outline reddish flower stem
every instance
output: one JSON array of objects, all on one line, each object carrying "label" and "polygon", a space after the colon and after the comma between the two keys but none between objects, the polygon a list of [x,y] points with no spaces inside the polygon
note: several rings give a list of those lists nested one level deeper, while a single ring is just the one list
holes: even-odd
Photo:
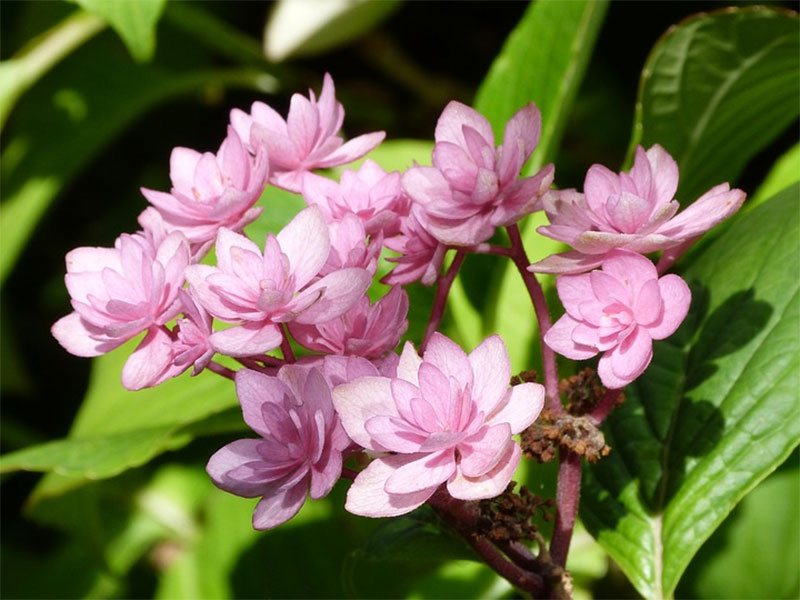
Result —
[{"label": "reddish flower stem", "polygon": [[424,351],[432,335],[438,328],[444,313],[449,292],[453,282],[466,256],[466,252],[463,248],[457,251],[452,263],[444,276],[439,279],[430,318],[420,347],[420,353]]},{"label": "reddish flower stem", "polygon": [[532,301],[539,326],[540,340],[544,373],[544,382],[547,401],[547,408],[556,415],[563,413],[558,386],[558,377],[555,353],[544,343],[544,336],[552,325],[551,318],[542,288],[534,274],[527,270],[530,263],[525,252],[517,225],[506,227],[512,244],[509,257],[514,261],[525,284]]},{"label": "reddish flower stem", "polygon": [[664,250],[656,266],[659,275],[663,275],[668,270],[689,250],[696,240],[698,238],[693,238],[673,247]]},{"label": "reddish flower stem", "polygon": [[559,454],[559,466],[556,502],[557,506],[556,519],[550,547],[550,554],[554,563],[560,566],[565,566],[567,556],[579,505],[582,461],[582,456],[561,447]]},{"label": "reddish flower stem", "polygon": [[251,357],[239,357],[235,359],[245,367],[251,370],[257,371],[265,374],[272,375],[274,374],[274,368],[267,367],[261,364],[255,359]]},{"label": "reddish flower stem", "polygon": [[285,362],[290,364],[296,362],[296,359],[289,340],[288,330],[284,324],[283,331],[283,335],[281,345],[281,349]]},{"label": "reddish flower stem", "polygon": [[231,380],[234,380],[235,376],[235,371],[218,363],[212,361],[208,364],[206,368],[215,373]]},{"label": "reddish flower stem", "polygon": [[600,426],[613,409],[621,392],[621,389],[608,389],[602,399],[588,415],[589,418],[595,426]]},{"label": "reddish flower stem", "polygon": [[545,584],[541,576],[512,562],[491,542],[483,535],[476,533],[478,517],[475,505],[453,498],[441,487],[427,502],[441,518],[447,522],[461,533],[470,545],[486,564],[520,590],[527,591],[535,597],[543,597],[545,590]]}]

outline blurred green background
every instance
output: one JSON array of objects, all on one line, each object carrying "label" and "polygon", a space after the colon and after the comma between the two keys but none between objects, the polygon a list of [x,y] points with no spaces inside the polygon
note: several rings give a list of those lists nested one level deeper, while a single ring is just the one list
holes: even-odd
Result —
[{"label": "blurred green background", "polygon": [[[528,8],[524,2],[386,2],[335,24],[330,30],[350,34],[333,48],[323,34],[297,44],[297,56],[268,61],[262,51],[265,25],[277,19],[273,4],[254,2],[169,2],[158,16],[154,49],[146,37],[148,14],[138,14],[144,33],[125,44],[114,30],[84,23],[87,38],[20,95],[12,111],[3,114],[2,217],[8,219],[7,198],[27,194],[39,201],[16,233],[4,223],[1,319],[2,453],[66,436],[87,389],[91,362],[66,354],[49,334],[50,325],[70,310],[63,282],[65,253],[76,246],[109,246],[120,232],[136,230],[136,216],[147,206],[138,188],[169,189],[169,153],[175,145],[214,151],[223,139],[230,109],[262,100],[284,113],[292,93],[319,89],[324,72],[331,72],[346,113],[344,130],[350,136],[382,128],[390,139],[432,139],[437,116],[450,98],[470,103],[506,38]],[[512,597],[510,587],[476,562],[458,540],[440,532],[427,512],[405,522],[380,523],[348,515],[341,508],[346,487],[340,484],[328,500],[307,504],[299,518],[271,533],[252,533],[249,522],[253,502],[216,492],[201,470],[208,456],[233,437],[222,423],[213,425],[224,433],[202,437],[137,469],[54,498],[28,498],[41,476],[31,473],[3,475],[1,593],[4,598],[85,597]],[[659,35],[688,15],[722,6],[714,2],[612,2],[609,7],[555,159],[559,187],[581,187],[585,170],[596,161],[616,169],[627,152],[640,72]],[[679,597],[798,597],[798,456],[796,451],[777,471],[751,492],[703,547],[677,588]],[[0,55],[6,68],[25,46],[78,11],[76,3],[50,2],[0,2]],[[634,589],[588,534],[578,530],[571,559],[578,596],[637,597]],[[736,186],[754,191],[775,161],[798,140],[795,125],[749,162]],[[7,69],[2,72],[3,100],[25,74]],[[541,472],[531,480],[542,483],[545,494],[552,485],[552,469],[537,467]],[[343,22],[362,24],[349,33]]]}]

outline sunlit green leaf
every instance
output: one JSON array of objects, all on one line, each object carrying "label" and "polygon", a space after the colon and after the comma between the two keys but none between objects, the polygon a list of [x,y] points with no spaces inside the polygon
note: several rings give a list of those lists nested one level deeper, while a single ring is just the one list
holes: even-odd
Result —
[{"label": "sunlit green leaf", "polygon": [[800,142],[789,150],[775,163],[764,181],[751,198],[749,198],[743,208],[743,210],[748,211],[762,203],[790,185],[800,180]]},{"label": "sunlit green leaf", "polygon": [[665,34],[652,51],[643,71],[629,156],[629,162],[636,145],[641,144],[646,148],[657,142],[671,153],[679,165],[681,178],[677,198],[684,203],[692,201],[712,186],[725,181],[734,182],[744,166],[797,118],[800,108],[797,99],[800,95],[800,20],[795,12],[767,7],[729,8],[689,18]]},{"label": "sunlit green leaf", "polygon": [[800,597],[800,571],[796,568],[800,561],[800,513],[797,509],[800,504],[800,465],[796,451],[785,464],[748,494],[706,543],[690,565],[677,590],[677,596],[716,599],[773,598],[794,599]]},{"label": "sunlit green leaf", "polygon": [[691,558],[742,497],[783,461],[800,440],[800,406],[797,401],[800,354],[797,334],[800,318],[797,240],[800,233],[798,196],[800,185],[796,184],[739,219],[701,253],[683,275],[693,289],[692,307],[685,323],[671,339],[656,343],[654,360],[643,376],[625,390],[627,401],[614,412],[604,428],[612,455],[588,469],[581,501],[582,520],[646,598],[671,595]]},{"label": "sunlit green leaf", "polygon": [[80,6],[102,18],[117,32],[124,42],[132,56],[139,62],[151,60],[155,50],[156,26],[167,0],[75,0]]},{"label": "sunlit green leaf", "polygon": [[275,5],[266,24],[264,34],[264,52],[270,60],[281,61],[293,56],[307,56],[323,52],[344,44],[364,34],[385,18],[399,6],[399,0],[385,0],[378,2],[367,0],[337,0],[313,1],[279,0]]},{"label": "sunlit green leaf", "polygon": [[[499,140],[507,120],[527,102],[534,101],[542,113],[542,136],[528,167],[530,174],[555,157],[568,115],[581,82],[598,33],[604,19],[608,3],[591,1],[560,2],[553,0],[540,0],[531,4],[491,67],[476,96],[475,108],[489,119]],[[498,260],[489,274],[492,283],[486,285],[486,272],[476,276],[485,287],[497,291],[497,302],[485,322],[486,333],[495,332],[502,336],[509,348],[513,369],[517,371],[531,367],[537,341],[535,317],[524,285],[511,262]],[[532,256],[541,257],[560,250],[562,246],[535,234],[535,227],[544,223],[537,215],[526,220],[521,229],[526,248]],[[470,277],[466,271],[462,276]]]}]

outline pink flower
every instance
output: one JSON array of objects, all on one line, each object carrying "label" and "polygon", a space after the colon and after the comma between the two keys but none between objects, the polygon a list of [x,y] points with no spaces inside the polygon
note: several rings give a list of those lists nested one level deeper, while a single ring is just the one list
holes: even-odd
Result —
[{"label": "pink flower", "polygon": [[317,369],[287,364],[273,377],[247,370],[239,370],[236,375],[236,388],[245,421],[262,438],[237,440],[223,447],[210,458],[206,469],[216,486],[228,492],[245,497],[262,497],[254,510],[253,527],[260,530],[271,529],[289,520],[300,510],[308,493],[314,500],[327,495],[342,473],[342,452],[351,444],[333,408],[329,385]]},{"label": "pink flower", "polygon": [[245,142],[257,152],[260,147],[266,148],[270,164],[270,180],[274,185],[293,192],[301,192],[305,175],[313,169],[328,168],[349,163],[363,156],[377,146],[385,137],[384,132],[376,132],[359,136],[345,143],[338,133],[343,123],[344,113],[342,105],[336,101],[333,81],[330,75],[326,73],[318,102],[310,89],[308,99],[297,93],[292,96],[288,115],[286,121],[272,108],[261,102],[253,103],[250,114],[234,108],[231,113],[231,124]]},{"label": "pink flower", "polygon": [[374,161],[367,159],[357,171],[346,170],[342,173],[339,184],[327,178],[310,176],[304,180],[303,195],[309,205],[318,204],[329,222],[335,222],[352,213],[362,220],[366,233],[370,235],[381,232],[386,236],[395,235],[399,230],[399,217],[407,212],[406,200],[400,183],[400,176],[398,172],[387,173]]},{"label": "pink flower", "polygon": [[399,287],[394,287],[389,293],[371,306],[368,298],[365,294],[356,305],[343,315],[328,322],[312,325],[290,323],[289,328],[292,335],[298,343],[309,349],[325,353],[361,356],[367,358],[378,358],[394,349],[407,329],[408,295]]},{"label": "pink flower", "polygon": [[366,269],[373,276],[377,269],[377,262],[382,246],[383,239],[380,233],[368,240],[361,220],[352,213],[347,213],[340,218],[340,220],[329,223],[329,228],[331,247],[326,263],[320,271],[320,275],[325,275],[336,270],[349,267],[354,267]]},{"label": "pink flower", "polygon": [[183,270],[190,262],[189,246],[181,233],[170,234],[157,246],[143,232],[132,235],[123,234],[116,240],[114,248],[81,247],[69,252],[66,257],[67,272],[65,279],[74,311],[53,324],[52,334],[67,351],[78,356],[90,357],[107,353],[143,331],[149,332],[125,364],[122,376],[123,385],[129,389],[138,389],[154,379],[169,359],[171,340],[163,325],[174,317],[181,309],[177,297],[184,282]]},{"label": "pink flower", "polygon": [[301,323],[315,323],[328,321],[341,315],[357,302],[369,285],[372,276],[364,269],[352,268],[341,269],[313,282],[328,257],[330,246],[328,227],[317,207],[302,210],[277,236],[268,233],[263,254],[252,241],[225,228],[220,229],[216,245],[217,267],[199,264],[188,267],[186,273],[192,295],[209,313],[220,320],[242,325],[213,333],[210,339],[215,350],[230,356],[248,356],[264,353],[279,346],[282,339],[280,323],[296,320]]},{"label": "pink flower", "polygon": [[694,239],[738,210],[746,196],[742,190],[732,188],[726,183],[714,187],[675,217],[680,205],[674,199],[679,177],[677,164],[663,148],[656,144],[646,152],[641,146],[637,147],[635,162],[630,172],[614,173],[602,165],[593,165],[586,174],[583,195],[574,190],[552,191],[545,196],[543,204],[551,224],[537,229],[542,234],[570,245],[576,250],[551,256],[531,266],[530,271],[548,273],[580,273],[599,266],[610,251],[616,248],[625,249],[644,254],[673,247]]},{"label": "pink flower", "polygon": [[496,148],[491,126],[485,118],[473,109],[454,100],[447,105],[437,123],[432,167],[413,167],[403,175],[402,184],[409,197],[424,208],[422,220],[427,230],[443,244],[467,246],[482,242],[491,237],[496,227],[511,225],[525,215],[541,208],[539,198],[552,184],[554,169],[550,164],[533,177],[518,180],[521,169],[535,149],[540,136],[541,118],[538,109],[531,102],[520,110],[507,122],[502,146]]},{"label": "pink flower", "polygon": [[193,365],[193,376],[204,370],[215,353],[210,341],[212,333],[212,318],[202,306],[196,303],[194,299],[185,291],[181,289],[180,296],[184,317],[176,319],[175,339],[173,343],[173,365],[182,372]]},{"label": "pink flower", "polygon": [[387,285],[404,285],[420,280],[423,285],[430,286],[438,279],[447,247],[436,239],[425,229],[416,215],[418,211],[415,206],[409,215],[401,218],[400,225],[401,234],[397,236],[384,240],[384,245],[391,250],[398,252],[402,256],[386,258],[388,261],[398,263],[381,281]]},{"label": "pink flower", "polygon": [[[265,151],[260,148],[253,159],[243,145],[239,135],[229,125],[228,136],[223,142],[216,155],[208,152],[202,154],[191,149],[178,147],[172,151],[170,162],[170,176],[173,186],[169,194],[142,188],[142,193],[161,215],[167,232],[181,231],[189,241],[194,255],[202,257],[207,251],[221,226],[238,232],[259,215],[263,209],[253,207],[263,191],[266,184],[268,162]],[[143,226],[149,222],[145,216]]]},{"label": "pink flower", "polygon": [[397,378],[365,377],[334,388],[333,401],[347,433],[356,443],[373,452],[392,453],[375,459],[356,478],[349,490],[346,509],[355,514],[374,517],[394,516],[406,513],[421,505],[446,481],[449,493],[455,498],[473,500],[495,497],[507,487],[522,452],[511,436],[523,430],[535,420],[543,406],[544,390],[540,384],[528,383],[509,388],[510,363],[504,343],[498,335],[488,338],[468,356],[451,340],[436,332],[421,360],[410,343],[406,344],[397,367]]},{"label": "pink flower", "polygon": [[603,352],[598,364],[598,373],[604,386],[611,389],[620,389],[635,380],[648,366],[652,357],[652,340],[661,340],[672,334],[686,317],[691,299],[690,289],[681,278],[673,274],[659,278],[655,267],[650,260],[638,254],[624,250],[614,250],[606,256],[601,269],[584,274],[560,276],[556,282],[558,293],[566,312],[545,335],[545,343],[555,351],[571,359],[582,360]]}]

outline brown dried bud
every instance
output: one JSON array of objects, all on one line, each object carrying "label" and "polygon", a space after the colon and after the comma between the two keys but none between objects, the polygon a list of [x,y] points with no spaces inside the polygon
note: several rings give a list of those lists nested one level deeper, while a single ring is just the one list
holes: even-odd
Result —
[{"label": "brown dried bud", "polygon": [[611,449],[605,444],[604,435],[587,417],[562,414],[555,417],[550,411],[542,411],[539,419],[521,433],[521,445],[524,453],[528,458],[535,459],[539,462],[549,462],[555,458],[557,448],[563,447],[585,457],[590,463],[596,463],[602,456],[607,456]]}]

